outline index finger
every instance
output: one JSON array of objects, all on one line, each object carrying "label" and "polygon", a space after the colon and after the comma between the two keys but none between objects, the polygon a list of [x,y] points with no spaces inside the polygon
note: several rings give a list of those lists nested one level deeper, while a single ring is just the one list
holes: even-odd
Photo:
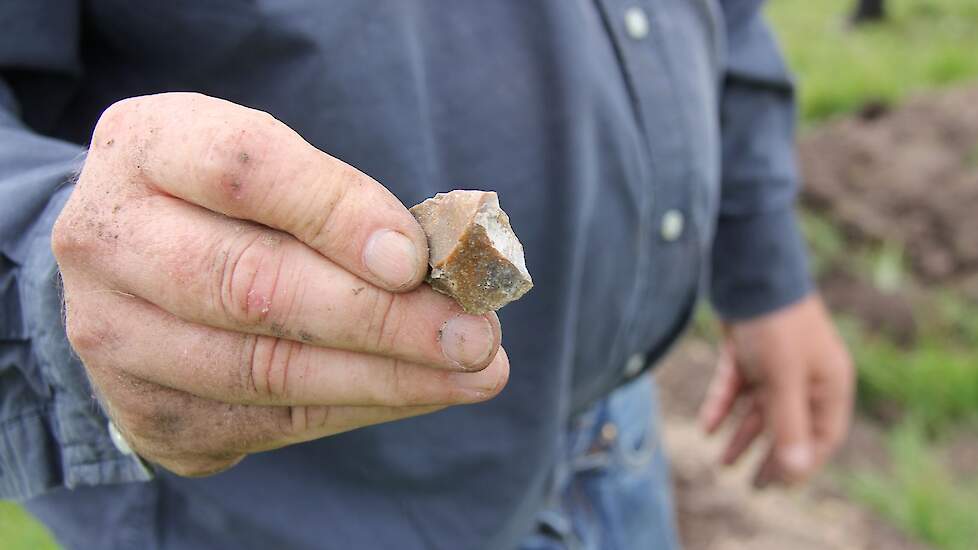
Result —
[{"label": "index finger", "polygon": [[249,220],[289,233],[360,278],[392,291],[410,290],[422,281],[427,269],[427,242],[423,231],[402,203],[381,184],[354,168],[313,147],[290,128],[268,114],[219,99],[191,93],[169,93],[126,100],[112,106],[100,119],[93,141],[93,148],[122,136],[128,138],[134,153],[124,160],[143,182],[162,192],[234,218]]}]

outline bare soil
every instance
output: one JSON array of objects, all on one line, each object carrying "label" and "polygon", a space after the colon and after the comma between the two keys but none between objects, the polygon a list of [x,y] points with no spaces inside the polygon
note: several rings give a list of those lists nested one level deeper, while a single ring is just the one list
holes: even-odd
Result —
[{"label": "bare soil", "polygon": [[888,242],[902,246],[914,274],[923,283],[949,285],[960,289],[978,301],[978,85],[915,97],[897,109],[878,104],[868,105],[860,115],[830,122],[807,133],[799,144],[799,157],[804,181],[802,200],[805,206],[828,217],[839,225],[854,244]]}]

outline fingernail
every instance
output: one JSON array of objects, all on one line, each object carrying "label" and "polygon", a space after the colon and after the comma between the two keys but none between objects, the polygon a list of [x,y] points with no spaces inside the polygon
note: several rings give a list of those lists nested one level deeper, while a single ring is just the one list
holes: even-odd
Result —
[{"label": "fingernail", "polygon": [[779,457],[781,464],[790,474],[799,475],[807,473],[811,466],[813,458],[810,446],[802,444],[797,444],[785,448],[779,453]]},{"label": "fingernail", "polygon": [[384,282],[392,289],[398,289],[404,287],[413,281],[418,270],[419,254],[413,242],[401,233],[387,229],[382,229],[374,233],[367,242],[363,255],[365,264],[369,271]]},{"label": "fingernail", "polygon": [[440,339],[443,353],[455,366],[465,369],[470,369],[485,362],[488,358],[492,351],[493,337],[492,327],[486,317],[461,314],[450,319],[443,325],[440,334]]}]

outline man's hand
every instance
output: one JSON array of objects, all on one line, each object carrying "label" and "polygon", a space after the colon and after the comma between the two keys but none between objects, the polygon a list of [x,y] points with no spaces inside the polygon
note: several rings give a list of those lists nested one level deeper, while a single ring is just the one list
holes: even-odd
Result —
[{"label": "man's hand", "polygon": [[402,204],[380,184],[350,166],[319,151],[267,114],[198,94],[165,94],[119,101],[99,119],[82,174],[52,233],[52,245],[63,276],[68,338],[82,360],[106,410],[136,453],[181,475],[204,475],[226,469],[250,453],[494,397],[506,383],[509,368],[496,315],[466,316],[452,300],[420,284],[427,270],[427,246],[423,231]]},{"label": "man's hand", "polygon": [[736,402],[743,402],[743,415],[722,456],[723,464],[733,464],[762,433],[769,432],[771,445],[755,476],[755,486],[763,487],[772,482],[791,484],[804,481],[826,462],[847,434],[852,409],[853,371],[851,360],[820,299],[812,296],[796,304],[760,318],[728,325],[716,372],[700,412],[700,419],[707,433],[713,433],[730,415]]}]

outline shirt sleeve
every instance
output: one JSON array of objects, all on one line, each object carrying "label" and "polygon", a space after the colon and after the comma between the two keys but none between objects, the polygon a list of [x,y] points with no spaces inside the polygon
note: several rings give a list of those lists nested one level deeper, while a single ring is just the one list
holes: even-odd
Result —
[{"label": "shirt sleeve", "polygon": [[712,252],[711,301],[722,317],[732,320],[755,317],[776,310],[799,300],[812,291],[805,246],[799,230],[794,210],[798,181],[794,144],[795,122],[795,99],[793,83],[775,40],[760,13],[760,1],[723,1],[727,38],[727,49],[721,101],[722,155],[722,182],[718,224]]},{"label": "shirt sleeve", "polygon": [[112,444],[106,417],[93,397],[83,366],[70,348],[63,328],[60,277],[50,246],[51,229],[72,189],[70,181],[85,160],[83,146],[40,135],[25,121],[18,96],[9,77],[68,79],[78,68],[75,52],[78,14],[74,1],[40,0],[36,2],[8,2],[0,7],[0,100],[0,324],[0,498],[24,500],[58,487],[73,487],[149,479],[150,473],[136,457],[122,453]]}]

